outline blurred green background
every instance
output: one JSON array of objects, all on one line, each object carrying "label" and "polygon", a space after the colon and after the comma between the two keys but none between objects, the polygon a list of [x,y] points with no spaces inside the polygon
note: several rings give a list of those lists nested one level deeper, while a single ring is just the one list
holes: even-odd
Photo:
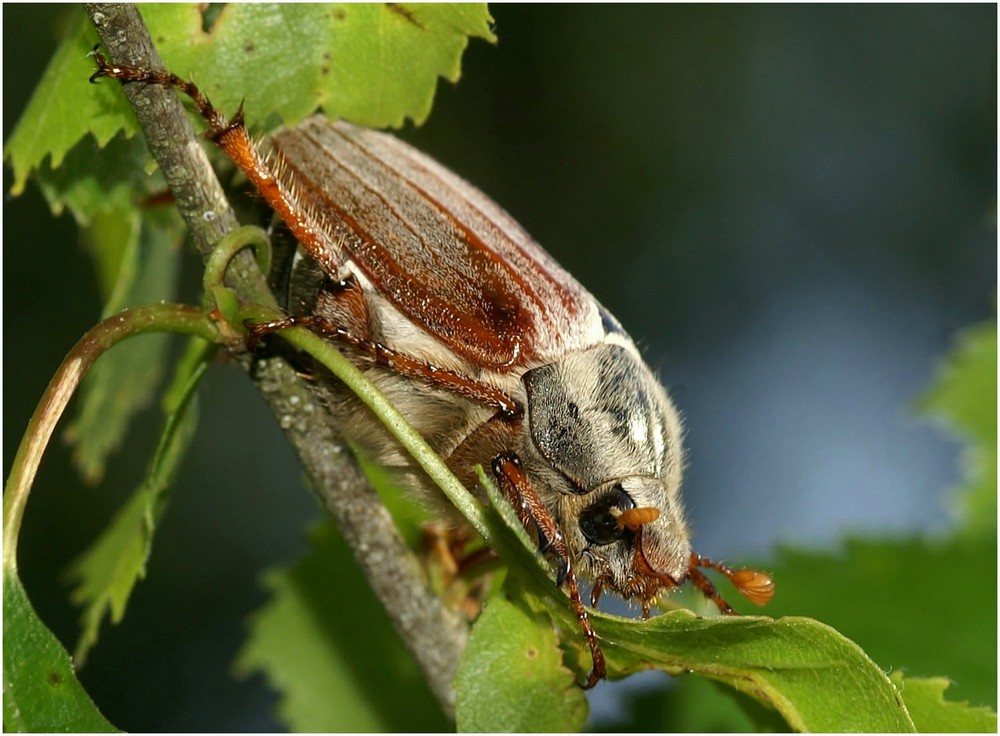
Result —
[{"label": "blurred green background", "polygon": [[[777,542],[831,549],[845,533],[945,532],[952,518],[946,489],[958,479],[957,445],[911,416],[911,400],[929,383],[955,329],[996,315],[996,6],[518,6],[493,7],[499,44],[472,43],[459,85],[443,84],[429,122],[402,134],[469,179],[504,206],[621,320],[661,374],[686,417],[689,459],[685,496],[699,552],[716,558],[765,557]],[[219,365],[205,383],[200,441],[188,459],[150,564],[122,626],[106,629],[81,678],[111,721],[128,730],[269,730],[281,727],[271,714],[274,698],[260,678],[238,682],[228,675],[248,613],[264,601],[257,580],[263,567],[292,560],[303,548],[300,530],[320,513],[302,483],[300,470],[262,403],[237,372]],[[100,315],[95,280],[69,217],[53,219],[33,187],[22,198],[4,198],[4,473],[32,408],[65,351]],[[70,646],[78,630],[63,574],[68,562],[90,542],[144,471],[159,423],[151,411],[116,458],[101,489],[88,489],[73,475],[66,448],[55,442],[37,480],[22,532],[21,576],[44,621]],[[9,133],[57,41],[59,12],[48,6],[4,6],[4,139]],[[601,685],[592,704],[599,718],[616,712],[616,687]],[[986,579],[984,596],[996,609],[995,580]],[[196,284],[199,266],[190,259],[188,281]]]}]

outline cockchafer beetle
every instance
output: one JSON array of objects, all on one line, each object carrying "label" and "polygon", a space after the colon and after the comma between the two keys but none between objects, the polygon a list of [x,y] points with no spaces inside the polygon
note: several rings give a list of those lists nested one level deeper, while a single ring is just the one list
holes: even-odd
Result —
[{"label": "cockchafer beetle", "polygon": [[[591,651],[594,665],[584,685],[590,688],[606,675],[603,654],[581,598],[577,574],[593,582],[591,605],[607,590],[640,603],[646,618],[656,597],[689,579],[726,614],[734,612],[699,568],[721,571],[751,602],[764,605],[775,590],[770,576],[751,570],[735,571],[692,552],[680,496],[683,460],[681,420],[673,403],[617,320],[495,203],[444,167],[392,136],[316,116],[272,136],[267,154],[251,142],[240,111],[228,121],[194,85],[168,72],[112,65],[94,48],[98,69],[92,76],[174,87],[190,97],[209,126],[208,136],[233,160],[289,229],[320,278],[309,314],[253,326],[250,347],[265,333],[298,323],[338,342],[431,444],[465,486],[478,493],[474,467],[489,467],[500,489],[541,549],[555,560],[557,586],[565,586]],[[413,471],[408,456],[371,413],[343,389],[329,388],[340,430],[380,464]],[[410,484],[430,498],[436,495],[421,473],[409,472]]]}]

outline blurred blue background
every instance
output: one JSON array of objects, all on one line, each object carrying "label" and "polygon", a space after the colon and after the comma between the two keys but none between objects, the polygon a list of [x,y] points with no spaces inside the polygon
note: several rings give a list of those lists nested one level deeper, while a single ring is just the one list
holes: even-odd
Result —
[{"label": "blurred blue background", "polygon": [[[499,44],[472,43],[458,86],[443,84],[428,124],[402,133],[498,200],[622,321],[660,373],[686,418],[689,467],[684,492],[698,551],[718,558],[765,557],[777,543],[830,548],[845,533],[943,532],[952,518],[946,490],[958,477],[957,445],[913,416],[912,401],[927,385],[955,330],[996,314],[996,6],[500,6],[493,7]],[[206,382],[199,444],[187,462],[144,583],[139,586],[124,626],[106,630],[82,677],[113,723],[131,730],[267,730],[281,727],[270,714],[274,699],[260,679],[238,682],[228,676],[246,615],[264,600],[257,582],[261,568],[291,560],[302,550],[301,528],[320,513],[303,485],[299,468],[261,401],[236,371],[218,366]],[[21,199],[4,199],[4,471],[32,408],[63,354],[100,313],[91,265],[75,247],[75,225],[66,217],[52,221],[34,188]],[[21,552],[25,582],[44,619],[67,643],[76,640],[76,622],[61,572],[98,531],[143,472],[158,422],[151,413],[109,468],[106,486],[88,490],[72,474],[65,448],[55,443],[29,505]],[[51,9],[4,6],[4,137],[8,136],[56,41]],[[614,688],[601,686],[598,712],[611,713]]]}]

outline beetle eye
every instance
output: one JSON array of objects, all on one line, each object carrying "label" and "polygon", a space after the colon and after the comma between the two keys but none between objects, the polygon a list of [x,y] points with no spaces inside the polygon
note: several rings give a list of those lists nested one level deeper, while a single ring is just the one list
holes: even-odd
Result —
[{"label": "beetle eye", "polygon": [[588,541],[599,546],[610,544],[620,539],[627,533],[626,529],[619,524],[617,518],[612,512],[613,507],[623,511],[630,508],[634,508],[635,503],[622,488],[621,484],[617,484],[610,491],[581,512],[579,520],[580,529]]}]

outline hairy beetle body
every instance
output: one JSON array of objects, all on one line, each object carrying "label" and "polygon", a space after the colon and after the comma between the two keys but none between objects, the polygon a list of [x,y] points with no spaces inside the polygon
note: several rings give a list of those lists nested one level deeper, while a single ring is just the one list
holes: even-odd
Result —
[{"label": "hairy beetle body", "polygon": [[[431,385],[414,390],[413,382],[389,367],[362,360],[372,378],[469,488],[476,488],[474,465],[488,466],[498,452],[515,451],[548,510],[564,533],[577,571],[628,598],[652,599],[668,579],[684,581],[690,549],[679,493],[683,460],[679,414],[629,338],[604,308],[489,198],[426,156],[388,135],[316,117],[273,137],[274,156],[284,183],[306,206],[323,212],[328,230],[340,233],[338,260],[351,283],[325,281],[309,310],[332,324],[349,325],[357,336],[498,389],[524,408],[524,418],[516,422],[491,422],[494,412],[483,403]],[[642,549],[647,565],[663,577],[654,580],[636,570],[631,529],[616,529],[611,541],[588,538],[578,522],[595,498],[616,487],[624,487],[631,507],[658,508],[660,516],[642,529]],[[343,431],[382,465],[410,468],[410,459],[374,417],[346,392],[339,393],[335,414]],[[414,471],[412,484],[430,498],[439,495]],[[428,310],[431,297],[446,298],[448,309]]]},{"label": "hairy beetle body", "polygon": [[[725,614],[734,612],[699,569],[708,566],[721,572],[754,602],[764,604],[774,592],[770,576],[752,571],[735,571],[691,552],[679,494],[683,461],[680,419],[671,401],[617,321],[493,201],[436,162],[390,136],[315,117],[273,136],[267,156],[251,142],[239,113],[229,122],[194,85],[168,72],[110,65],[95,48],[98,70],[92,76],[175,87],[192,98],[209,127],[209,137],[233,160],[289,229],[309,258],[298,265],[317,275],[303,315],[253,327],[249,343],[290,324],[303,324],[340,343],[475,493],[474,465],[490,467],[499,487],[526,528],[535,533],[540,549],[554,557],[557,585],[565,586],[592,654],[593,667],[583,686],[590,687],[606,675],[604,658],[577,585],[577,571],[593,580],[592,605],[606,588],[641,603],[645,617],[657,596],[690,578]],[[331,383],[334,416],[346,435],[385,465],[410,470],[413,485],[435,495],[391,436],[355,399]]]}]

